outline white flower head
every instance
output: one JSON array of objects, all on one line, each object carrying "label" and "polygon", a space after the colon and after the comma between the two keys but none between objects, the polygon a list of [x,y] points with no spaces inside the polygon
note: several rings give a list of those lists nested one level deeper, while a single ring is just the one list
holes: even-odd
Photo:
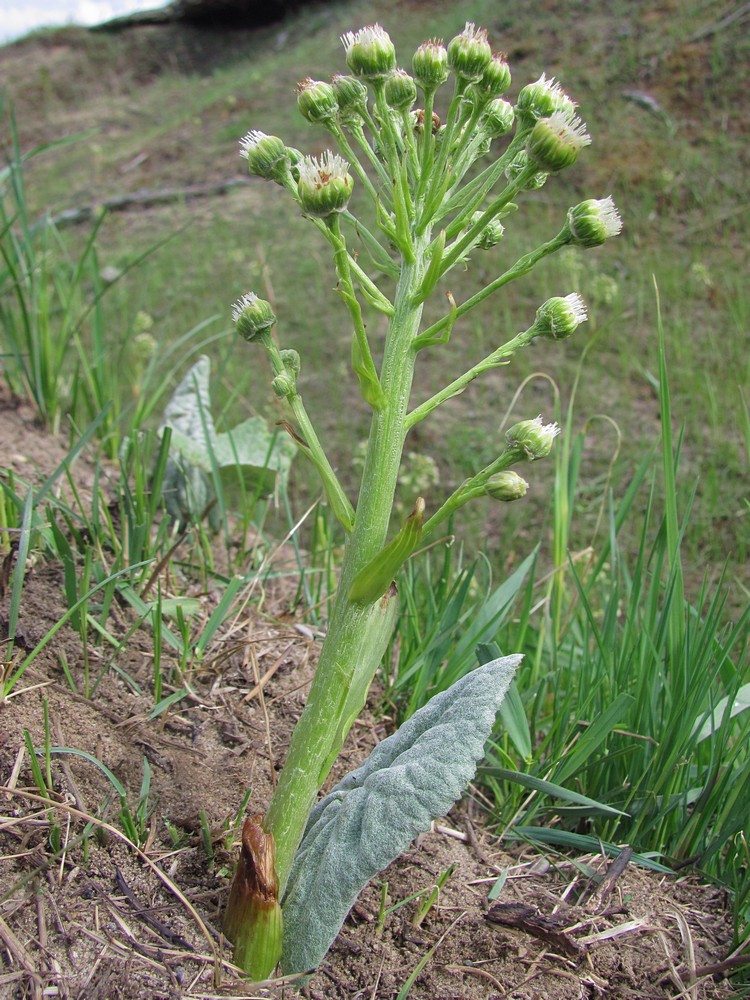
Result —
[{"label": "white flower head", "polygon": [[251,152],[255,151],[262,140],[269,138],[266,134],[259,130],[250,130],[240,141],[240,156],[244,158],[248,158]]},{"label": "white flower head", "polygon": [[362,28],[355,32],[348,32],[340,37],[345,50],[347,65],[358,76],[373,80],[389,76],[396,66],[396,57],[395,48],[388,34],[378,23]]},{"label": "white flower head", "polygon": [[238,321],[246,308],[252,308],[258,300],[258,296],[252,292],[248,292],[241,296],[232,306],[232,319],[235,324]]},{"label": "white flower head", "polygon": [[571,242],[579,246],[588,247],[600,246],[608,239],[619,234],[622,229],[622,220],[611,196],[604,199],[590,199],[580,203],[569,210],[567,223],[571,238]]},{"label": "white flower head", "polygon": [[554,439],[560,432],[560,426],[556,423],[544,424],[541,415],[533,419],[522,421],[510,428],[506,433],[506,441],[509,448],[519,450],[527,460],[532,461],[548,456],[551,452]]},{"label": "white flower head", "polygon": [[570,312],[571,318],[577,325],[588,320],[587,307],[582,297],[577,293],[571,293],[562,298]]},{"label": "white flower head", "polygon": [[617,235],[621,232],[623,224],[619,213],[611,196],[606,197],[608,198],[598,200],[598,206],[601,223],[603,224],[606,239]]},{"label": "white flower head", "polygon": [[346,32],[340,39],[345,49],[347,57],[356,45],[369,46],[390,42],[390,38],[388,34],[379,24],[375,24],[363,27],[355,32]]},{"label": "white flower head", "polygon": [[574,114],[576,104],[555,80],[553,76],[548,80],[543,72],[538,80],[522,88],[517,101],[517,113],[527,126],[532,126],[537,121],[544,118],[548,118],[557,111],[564,112],[570,117]]}]

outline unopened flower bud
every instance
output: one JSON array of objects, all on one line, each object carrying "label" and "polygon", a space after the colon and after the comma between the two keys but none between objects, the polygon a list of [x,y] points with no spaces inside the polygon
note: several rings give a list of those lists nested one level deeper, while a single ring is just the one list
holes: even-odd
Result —
[{"label": "unopened flower bud", "polygon": [[462,32],[450,41],[447,48],[448,58],[448,64],[457,76],[472,82],[477,82],[481,79],[492,59],[492,52],[487,37],[487,30],[480,28],[476,28],[472,22],[467,22]]},{"label": "unopened flower bud", "polygon": [[316,81],[311,78],[307,78],[298,83],[296,90],[299,110],[303,117],[308,121],[314,124],[329,122],[335,118],[338,112],[338,102],[333,87],[324,81]]},{"label": "unopened flower bud", "polygon": [[528,489],[528,483],[514,471],[506,470],[490,477],[485,486],[485,493],[494,499],[504,502],[511,502],[521,498],[525,495]]},{"label": "unopened flower bud", "polygon": [[448,52],[440,39],[430,39],[419,46],[412,59],[412,69],[417,83],[422,90],[428,93],[436,91],[447,79],[449,74],[448,63]]},{"label": "unopened flower bud", "polygon": [[293,349],[282,349],[280,352],[280,357],[285,368],[295,380],[299,374],[301,369],[301,362],[299,353]]},{"label": "unopened flower bud", "polygon": [[355,77],[337,74],[332,79],[331,83],[339,108],[339,117],[345,123],[361,118],[367,107],[368,99],[368,91],[366,85]]},{"label": "unopened flower bud", "polygon": [[550,454],[554,439],[561,431],[557,423],[543,424],[541,415],[534,419],[522,421],[512,426],[506,433],[507,448],[519,451],[520,455],[531,461],[546,457]]},{"label": "unopened flower bud", "polygon": [[305,157],[299,167],[298,193],[303,210],[310,215],[325,218],[336,212],[342,211],[347,205],[353,190],[353,179],[347,170],[349,164],[336,154],[326,151],[319,158]]},{"label": "unopened flower bud", "polygon": [[584,247],[592,247],[602,245],[608,238],[618,235],[622,228],[622,221],[617,209],[611,197],[602,200],[590,199],[582,202],[570,209],[567,216],[567,224],[571,234],[571,243]]},{"label": "unopened flower bud", "polygon": [[258,130],[252,130],[240,140],[240,155],[247,160],[250,173],[266,179],[271,179],[281,183],[290,171],[290,159],[289,152],[281,139],[275,136],[270,136]]},{"label": "unopened flower bud", "polygon": [[564,112],[570,117],[574,112],[576,105],[553,79],[547,80],[543,73],[539,80],[522,88],[519,94],[516,105],[516,116],[524,127],[532,128],[538,120],[549,117],[556,112]]},{"label": "unopened flower bud", "polygon": [[[490,249],[499,243],[503,237],[504,233],[504,227],[498,219],[492,219],[485,227],[474,245],[481,249]],[[478,222],[483,214],[479,211],[472,216],[470,225]]]},{"label": "unopened flower bud", "polygon": [[585,303],[579,294],[572,293],[564,297],[553,297],[544,302],[537,312],[534,326],[536,335],[558,340],[567,338],[575,331],[580,324],[588,319]]},{"label": "unopened flower bud", "polygon": [[[507,177],[511,180],[515,180],[518,176],[526,171],[529,164],[529,157],[527,152],[522,150],[518,153],[507,167],[505,172]],[[523,190],[536,190],[542,187],[546,182],[548,175],[545,171],[537,171],[527,177],[522,186]]]},{"label": "unopened flower bud", "polygon": [[289,373],[280,373],[274,377],[271,384],[274,394],[279,398],[290,398],[296,394],[296,383]]},{"label": "unopened flower bud", "polygon": [[488,103],[480,122],[481,130],[491,138],[496,138],[506,134],[512,129],[515,116],[514,107],[507,101],[497,98]]},{"label": "unopened flower bud", "polygon": [[277,321],[269,302],[261,299],[253,293],[249,292],[242,296],[232,307],[232,319],[240,335],[249,342],[256,340],[264,333],[270,331]]},{"label": "unopened flower bud", "polygon": [[385,95],[388,105],[395,110],[404,111],[410,109],[417,99],[417,89],[413,78],[402,69],[397,69],[387,80],[385,86]]},{"label": "unopened flower bud", "polygon": [[299,179],[299,166],[303,160],[305,155],[299,150],[292,147],[287,147],[287,151],[290,163],[290,174],[296,183]]},{"label": "unopened flower bud", "polygon": [[577,116],[570,117],[566,112],[560,111],[545,119],[539,120],[534,127],[529,138],[527,148],[530,159],[544,172],[555,173],[574,163],[582,149],[592,141],[584,124]]},{"label": "unopened flower bud", "polygon": [[486,99],[499,97],[507,91],[511,82],[511,73],[504,53],[494,53],[481,78],[475,85],[475,91],[481,97]]},{"label": "unopened flower bud", "polygon": [[349,32],[340,37],[345,49],[347,65],[355,75],[369,79],[377,79],[389,76],[396,67],[396,57],[395,48],[387,32],[377,23],[354,32]]}]

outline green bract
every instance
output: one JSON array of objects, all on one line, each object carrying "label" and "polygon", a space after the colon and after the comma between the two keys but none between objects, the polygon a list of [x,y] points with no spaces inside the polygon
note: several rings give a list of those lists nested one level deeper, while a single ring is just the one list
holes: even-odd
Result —
[{"label": "green bract", "polygon": [[[318,794],[367,695],[399,614],[398,581],[404,564],[439,538],[447,523],[466,503],[522,499],[528,484],[509,467],[549,455],[559,428],[538,418],[517,423],[498,444],[497,457],[444,496],[437,496],[437,476],[418,486],[402,473],[402,455],[411,430],[484,374],[509,363],[516,351],[569,336],[587,315],[581,298],[573,293],[546,300],[533,320],[503,334],[499,322],[482,339],[496,345],[485,357],[475,357],[431,397],[413,400],[413,375],[422,350],[439,350],[479,304],[565,245],[594,245],[620,229],[612,199],[585,201],[568,212],[557,236],[489,273],[483,286],[460,302],[451,291],[451,270],[469,265],[477,250],[498,245],[506,222],[548,177],[574,161],[589,139],[560,86],[543,78],[522,89],[515,107],[499,97],[511,82],[505,57],[492,54],[486,31],[469,23],[446,47],[434,39],[421,44],[412,58],[413,78],[397,68],[395,45],[378,24],[342,36],[347,64],[354,76],[334,76],[331,85],[305,79],[297,95],[303,117],[322,124],[339,150],[310,158],[261,133],[249,133],[242,148],[257,173],[277,180],[331,250],[336,289],[348,316],[351,375],[371,418],[357,495],[350,498],[325,453],[303,401],[304,384],[297,353],[278,347],[269,305],[248,294],[236,305],[234,318],[242,335],[261,344],[270,368],[270,385],[285,410],[295,444],[318,472],[328,503],[346,538],[335,595],[314,679],[270,804],[259,826],[270,841],[258,863],[273,851],[284,932],[282,971],[306,970],[321,959],[359,889],[457,797],[473,770],[511,675],[504,667],[463,678],[378,748],[359,771],[345,779],[309,818]],[[241,962],[251,976],[271,975],[279,941],[277,911],[233,891],[227,917]],[[399,516],[395,496],[398,483],[413,485],[410,516]],[[436,91],[453,75],[443,123],[435,113]],[[357,218],[356,199],[369,199],[369,210]],[[422,310],[432,296],[431,322],[425,324]],[[254,929],[242,935],[244,912]],[[425,106],[412,109],[419,88]]]}]

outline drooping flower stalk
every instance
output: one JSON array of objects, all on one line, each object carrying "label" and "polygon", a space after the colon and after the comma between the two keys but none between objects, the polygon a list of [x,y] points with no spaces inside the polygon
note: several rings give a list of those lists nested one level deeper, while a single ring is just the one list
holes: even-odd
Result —
[{"label": "drooping flower stalk", "polygon": [[[551,298],[540,307],[533,323],[416,406],[410,397],[418,352],[446,342],[455,324],[498,289],[531,271],[542,260],[565,245],[595,246],[619,232],[621,222],[611,199],[585,201],[571,209],[558,235],[526,254],[458,306],[448,288],[449,313],[423,330],[423,304],[470,253],[491,249],[503,240],[503,219],[517,207],[513,200],[542,185],[549,175],[573,163],[589,139],[569,97],[545,76],[521,90],[515,107],[501,98],[511,83],[505,56],[491,51],[486,32],[470,24],[446,46],[435,38],[420,46],[412,59],[413,78],[397,67],[395,46],[378,24],[342,36],[350,76],[335,76],[330,84],[307,78],[298,87],[298,105],[305,119],[326,128],[339,148],[312,159],[286,147],[279,138],[251,130],[240,143],[251,173],[273,180],[286,190],[331,246],[340,295],[347,308],[352,328],[352,365],[364,402],[373,412],[357,502],[349,500],[324,452],[300,397],[300,357],[276,345],[272,307],[250,293],[235,304],[234,319],[242,336],[261,345],[269,358],[274,393],[287,404],[297,443],[319,473],[331,508],[347,533],[339,581],[315,676],[267,814],[252,827],[272,864],[283,912],[284,889],[314,801],[364,701],[391,635],[399,611],[395,576],[425,536],[463,505],[481,496],[507,502],[522,498],[528,485],[511,466],[547,456],[559,429],[538,419],[522,421],[508,431],[502,452],[440,503],[416,496],[412,513],[401,526],[391,524],[402,453],[409,430],[485,372],[508,362],[516,352],[538,340],[567,338],[587,316],[584,304],[576,294]],[[270,974],[278,958],[276,910],[269,919],[252,916],[246,932],[244,912],[256,912],[245,889],[254,861],[243,834],[243,855],[226,919],[238,960],[256,979]],[[365,303],[389,318],[380,367],[376,367],[364,315]],[[395,292],[389,298],[347,245],[348,233],[355,232],[380,273],[396,279]],[[363,225],[349,209],[356,179],[375,209],[376,229]],[[444,126],[433,113],[435,93],[453,74],[453,92]],[[508,134],[506,149],[496,152],[492,145]],[[425,107],[412,109],[419,90]],[[492,159],[487,167],[477,165],[488,154]]]}]

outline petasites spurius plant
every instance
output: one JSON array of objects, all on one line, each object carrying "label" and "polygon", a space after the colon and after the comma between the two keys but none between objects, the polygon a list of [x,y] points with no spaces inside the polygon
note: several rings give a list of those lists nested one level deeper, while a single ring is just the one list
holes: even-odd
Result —
[{"label": "petasites spurius plant", "polygon": [[[391,524],[401,459],[408,432],[485,372],[507,363],[517,351],[542,340],[565,340],[588,317],[581,296],[567,293],[544,301],[529,324],[427,399],[412,403],[413,374],[420,351],[446,344],[456,324],[492,294],[533,269],[544,258],[565,246],[596,247],[621,231],[621,220],[610,197],[588,200],[569,209],[556,236],[505,267],[483,263],[498,276],[465,300],[457,303],[445,281],[450,271],[503,242],[503,226],[523,198],[544,184],[548,176],[572,165],[590,140],[569,96],[545,76],[521,89],[514,105],[502,98],[512,81],[506,59],[491,49],[486,32],[470,24],[447,44],[428,40],[413,54],[411,75],[398,67],[394,43],[379,25],[370,26],[342,37],[350,75],[335,75],[330,83],[305,78],[298,86],[298,109],[307,120],[327,130],[337,149],[306,157],[273,135],[251,130],[239,144],[251,173],[280,184],[331,249],[340,294],[351,321],[351,366],[372,417],[359,493],[350,500],[328,459],[301,398],[300,355],[278,345],[272,306],[249,291],[234,305],[233,318],[240,336],[264,349],[271,366],[273,392],[286,404],[297,447],[315,465],[329,503],[347,536],[337,590],[313,683],[267,812],[245,822],[240,860],[224,923],[238,963],[255,981],[269,976],[281,960],[283,973],[305,972],[319,964],[360,889],[459,797],[472,776],[520,657],[505,657],[481,667],[432,700],[316,806],[315,800],[362,706],[397,619],[396,577],[401,566],[463,505],[481,496],[508,503],[524,496],[528,484],[513,468],[549,455],[559,428],[536,416],[508,429],[500,454],[437,504],[415,496],[412,512],[400,526]],[[377,365],[363,314],[367,308],[388,318]],[[442,290],[447,298],[447,312],[428,326],[422,323],[425,300]],[[369,226],[348,207],[355,193],[371,199],[375,223]],[[452,77],[444,122],[435,111],[437,91]]]}]

